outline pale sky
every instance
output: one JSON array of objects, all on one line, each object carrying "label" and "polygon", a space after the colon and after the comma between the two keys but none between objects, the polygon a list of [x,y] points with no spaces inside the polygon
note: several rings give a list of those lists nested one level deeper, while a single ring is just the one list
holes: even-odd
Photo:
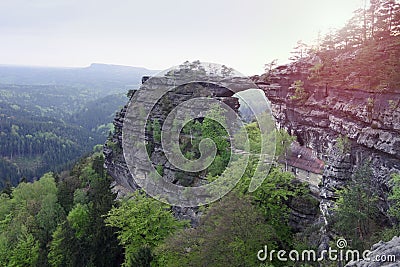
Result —
[{"label": "pale sky", "polygon": [[148,0],[144,1],[130,0],[0,0],[0,64],[48,66],[84,67],[94,63],[102,63],[126,65],[162,70],[179,64],[187,60],[198,60],[228,65],[247,75],[262,73],[264,64],[276,58],[279,63],[285,63],[298,39],[310,43],[317,39],[319,31],[328,32],[330,28],[340,28],[352,15],[352,11],[362,6],[364,0],[199,0]]}]

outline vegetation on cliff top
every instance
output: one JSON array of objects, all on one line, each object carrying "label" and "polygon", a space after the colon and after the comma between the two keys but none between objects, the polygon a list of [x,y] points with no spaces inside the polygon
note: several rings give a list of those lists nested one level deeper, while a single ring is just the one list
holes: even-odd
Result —
[{"label": "vegetation on cliff top", "polygon": [[[315,45],[308,45],[300,41],[294,49],[291,59],[297,66],[311,66],[308,77],[303,77],[317,86],[329,88],[335,87],[351,89],[378,90],[399,90],[400,86],[400,6],[399,2],[395,0],[372,0],[363,8],[357,9],[343,28],[332,31],[325,36],[318,38]],[[267,74],[272,73],[276,60],[265,66]]]}]

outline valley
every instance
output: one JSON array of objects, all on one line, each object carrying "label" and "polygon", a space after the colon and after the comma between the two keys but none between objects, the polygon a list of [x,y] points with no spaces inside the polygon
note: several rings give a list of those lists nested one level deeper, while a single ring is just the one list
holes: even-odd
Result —
[{"label": "valley", "polygon": [[82,156],[93,151],[94,146],[103,144],[109,133],[114,129],[110,123],[115,113],[126,102],[126,91],[134,89],[141,79],[142,75],[155,73],[147,69],[101,64],[93,64],[86,68],[54,68],[32,67],[0,66],[0,187],[15,186],[21,181],[32,181],[37,179],[46,172],[52,171],[59,172],[68,168]]}]

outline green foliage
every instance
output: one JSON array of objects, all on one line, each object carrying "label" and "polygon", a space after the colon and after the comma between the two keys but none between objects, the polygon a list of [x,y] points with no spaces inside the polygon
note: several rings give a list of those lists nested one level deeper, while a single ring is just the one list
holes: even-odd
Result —
[{"label": "green foliage", "polygon": [[111,182],[110,178],[106,175],[103,168],[104,158],[101,154],[95,154],[90,157],[82,160],[74,168],[71,172],[70,176],[60,178],[59,187],[63,192],[59,194],[62,199],[68,198],[66,211],[69,211],[67,218],[61,223],[53,233],[48,256],[49,263],[53,266],[118,266],[122,251],[115,234],[115,229],[106,226],[103,217],[111,208],[114,203],[115,195],[111,193],[110,186]]},{"label": "green foliage", "polygon": [[[261,150],[268,155],[269,154],[274,154],[274,158],[277,159],[281,156],[285,154],[289,149],[291,144],[296,140],[296,136],[292,136],[288,134],[286,130],[282,129],[274,129],[274,131],[261,134],[261,130],[256,122],[252,123],[246,124],[244,128],[240,129],[234,137],[238,144],[239,144],[238,149],[246,151],[246,143],[247,137],[249,141],[248,146],[249,144],[249,152],[254,155],[255,154],[261,153]],[[263,139],[263,147],[261,147],[261,139]],[[272,128],[275,126],[270,126],[268,127]]]},{"label": "green foliage", "polygon": [[246,150],[245,149],[247,148],[244,146],[246,143],[247,138],[250,142],[246,145],[249,145],[249,152],[254,153],[261,153],[261,132],[259,127],[257,123],[253,121],[253,123],[246,124],[245,127],[240,129],[239,132],[235,135],[235,139],[236,141],[239,145],[238,149]]},{"label": "green foliage", "polygon": [[[240,160],[228,170],[226,176],[246,168],[245,176],[227,201],[213,204],[206,212],[205,220],[199,227],[199,233],[186,241],[193,241],[196,246],[191,247],[191,252],[182,257],[177,251],[166,245],[179,240],[187,230],[174,234],[187,223],[178,221],[173,217],[170,207],[137,192],[129,199],[115,202],[115,195],[110,192],[110,180],[103,169],[104,157],[97,153],[90,157],[82,160],[68,173],[64,172],[57,177],[57,184],[47,176],[32,184],[22,183],[8,195],[1,195],[0,214],[0,257],[6,255],[0,261],[5,267],[12,260],[10,252],[17,248],[19,234],[28,229],[25,241],[19,245],[19,259],[28,259],[33,265],[48,266],[118,266],[124,261],[125,266],[148,266],[152,265],[173,266],[190,261],[201,265],[203,261],[218,265],[232,263],[255,265],[258,261],[255,253],[266,243],[271,247],[289,247],[292,242],[292,233],[287,223],[288,211],[287,204],[297,193],[290,181],[290,175],[273,169],[259,191],[249,194],[247,190],[258,159],[252,156],[250,166],[241,165]],[[201,137],[211,138],[216,144],[219,153],[214,165],[216,170],[208,169],[208,175],[218,174],[220,170],[225,169],[224,161],[228,155],[229,142],[226,131],[214,119],[221,115],[221,111],[212,111],[210,116],[214,117],[198,122],[192,122],[184,131],[191,139],[185,148],[188,158],[197,158],[196,150],[191,147],[197,145]],[[259,152],[261,133],[256,124],[251,124],[246,128],[250,134],[250,146],[253,153]],[[17,213],[13,212],[15,200],[22,203],[16,220],[13,216]],[[29,256],[22,256],[27,243],[33,248]],[[52,194],[27,190],[32,187],[37,188],[40,183],[43,190]],[[219,259],[221,253],[227,253],[228,259]],[[126,252],[123,260],[122,246]],[[162,172],[161,165],[155,168]]]},{"label": "green foliage", "polygon": [[154,142],[159,143],[161,142],[161,127],[159,121],[156,119],[154,119],[152,123],[153,136]]},{"label": "green foliage", "polygon": [[119,207],[112,208],[107,215],[106,220],[107,225],[118,228],[118,239],[125,249],[125,266],[132,266],[132,257],[140,251],[144,247],[153,248],[160,244],[165,238],[184,225],[186,222],[177,221],[173,216],[168,206],[152,198],[145,196],[142,192],[136,191],[130,198],[126,198],[122,200]]},{"label": "green foliage", "polygon": [[394,223],[392,227],[387,228],[383,230],[381,234],[384,241],[388,241],[390,240],[395,236],[399,236],[400,234],[400,223],[399,225],[400,219],[400,174],[396,173],[393,173],[390,182],[391,187],[392,185],[391,191],[388,196],[388,200],[389,200],[391,204],[388,213],[394,220]]},{"label": "green foliage", "polygon": [[146,144],[146,151],[148,155],[151,155],[153,153],[154,149],[154,144],[151,142],[147,143]]},{"label": "green foliage", "polygon": [[289,98],[292,100],[305,100],[305,99],[307,95],[304,88],[304,82],[300,80],[295,80],[291,86],[294,90],[294,94]]},{"label": "green foliage", "polygon": [[97,154],[78,163],[70,174],[62,173],[57,179],[58,185],[51,173],[46,174],[37,181],[30,183],[20,183],[16,188],[12,189],[10,195],[0,194],[0,266],[119,266],[122,252],[117,240],[114,229],[105,225],[103,216],[109,211],[114,203],[115,195],[110,192],[110,179],[105,175],[103,167],[104,158]]},{"label": "green foliage", "polygon": [[[75,126],[69,125],[64,122],[55,119],[43,117],[33,117],[27,112],[21,112],[21,114],[12,114],[0,120],[0,175],[3,179],[0,182],[0,188],[4,187],[8,179],[15,187],[21,177],[26,177],[29,182],[34,177],[38,177],[49,171],[60,171],[79,157],[86,152],[91,151],[92,147],[103,139],[93,138],[93,134]],[[0,106],[0,113],[8,113],[8,109],[2,110]]]},{"label": "green foliage", "polygon": [[[202,122],[198,120],[191,120],[183,127],[181,136],[180,137],[180,149],[187,159],[191,160],[200,158],[199,144],[204,139],[210,139],[213,141],[205,143],[206,151],[212,149],[214,144],[216,148],[216,155],[209,167],[204,171],[203,175],[209,174],[213,176],[219,175],[223,172],[229,161],[230,157],[230,147],[229,136],[226,130],[227,124],[225,116],[225,110],[217,105],[214,105],[207,113]],[[183,185],[190,186],[192,181],[185,173],[176,173],[176,179]]]},{"label": "green foliage", "polygon": [[164,171],[164,167],[161,165],[157,165],[156,168],[157,173],[161,176],[163,175]]},{"label": "green foliage", "polygon": [[75,160],[92,151],[94,145],[103,144],[113,125],[109,122],[113,119],[115,112],[126,101],[123,94],[107,95],[116,91],[110,93],[110,88],[101,92],[93,88],[76,88],[67,86],[41,85],[8,85],[0,84],[0,189],[10,182],[13,186],[17,185],[21,177],[26,177],[28,182],[50,171],[58,172],[71,166]]},{"label": "green foliage", "polygon": [[68,175],[67,173],[63,173],[61,176],[60,180],[57,185],[58,189],[57,195],[58,199],[58,201],[63,208],[66,214],[70,213],[69,212],[73,207],[76,202],[80,202],[79,200],[75,201],[75,195],[82,195],[79,188],[81,186],[81,182],[77,176],[73,175]]},{"label": "green foliage", "polygon": [[63,248],[63,243],[64,239],[62,229],[62,225],[59,225],[53,233],[52,236],[52,241],[50,245],[50,249],[48,255],[48,261],[51,267],[52,266],[63,266],[63,264],[67,265],[66,257],[68,248]]},{"label": "green foliage", "polygon": [[394,236],[399,236],[400,234],[400,225],[398,224],[396,224],[391,227],[386,228],[380,233],[379,234],[379,239],[385,242],[387,242],[393,239]]},{"label": "green foliage", "polygon": [[391,208],[390,206],[389,214],[395,218],[399,221],[400,221],[400,174],[393,174],[392,177],[391,181],[392,189],[390,194],[388,198],[392,203]]},{"label": "green foliage", "polygon": [[45,265],[47,261],[46,257],[47,251],[46,245],[50,241],[52,232],[56,229],[57,225],[65,216],[62,209],[57,200],[57,188],[52,174],[45,174],[40,180],[31,184],[21,183],[13,190],[10,198],[3,195],[0,210],[1,214],[0,233],[0,239],[5,243],[1,246],[13,252],[2,254],[2,260],[5,265],[14,266],[20,266]]},{"label": "green foliage", "polygon": [[130,257],[131,266],[135,266],[150,267],[152,262],[154,258],[153,254],[151,250],[152,249],[147,246],[143,246],[145,247],[138,248],[140,249],[135,253],[127,256]]},{"label": "green foliage", "polygon": [[295,141],[296,141],[296,136],[294,136],[290,135],[287,131],[283,129],[280,129],[276,131],[276,146],[275,155],[277,159],[280,156],[285,155],[288,151],[290,147],[291,144]]},{"label": "green foliage", "polygon": [[222,172],[229,161],[230,157],[230,144],[228,140],[229,136],[225,128],[227,128],[227,124],[225,116],[225,110],[220,107],[216,105],[207,112],[206,117],[203,121],[201,125],[201,136],[203,139],[208,138],[212,139],[216,146],[217,150],[217,154],[212,164],[207,168],[206,172],[213,176],[218,175]]},{"label": "green foliage", "polygon": [[336,142],[336,146],[341,153],[344,154],[349,153],[351,149],[351,145],[350,141],[347,136],[341,136],[341,135],[337,138]]},{"label": "green foliage", "polygon": [[102,153],[103,152],[99,152],[95,154],[94,155],[93,157],[92,168],[99,177],[103,178],[105,177],[104,162],[104,157]]},{"label": "green foliage", "polygon": [[259,266],[260,262],[256,257],[256,253],[267,243],[270,249],[276,249],[277,245],[276,241],[279,237],[270,225],[264,223],[265,220],[263,215],[251,202],[247,197],[239,197],[235,194],[229,194],[222,199],[212,204],[203,217],[200,225],[195,228],[183,229],[172,236],[168,237],[164,243],[156,249],[156,266]]},{"label": "green foliage", "polygon": [[[292,241],[292,234],[291,229],[288,224],[288,218],[290,210],[288,205],[291,199],[303,194],[304,187],[297,184],[292,183],[294,177],[292,173],[288,172],[282,172],[279,167],[273,167],[267,175],[260,187],[255,191],[251,193],[248,192],[248,188],[255,169],[258,163],[257,159],[252,158],[244,174],[236,186],[234,191],[243,196],[249,195],[252,200],[254,205],[257,206],[264,215],[269,226],[272,227],[279,237],[279,241],[282,246],[289,246]],[[238,171],[244,167],[239,163],[232,166],[233,172]]]},{"label": "green foliage", "polygon": [[26,266],[27,267],[36,265],[38,261],[39,257],[39,242],[35,240],[32,234],[28,233],[25,229],[21,234],[18,239],[16,246],[9,254],[11,254],[9,257],[9,261],[7,266],[14,267]]},{"label": "green foliage", "polygon": [[122,153],[122,147],[117,143],[109,139],[108,141],[107,139],[105,146],[113,150],[113,153],[118,154],[118,153]]},{"label": "green foliage", "polygon": [[273,227],[280,238],[280,242],[287,245],[291,243],[291,231],[288,222],[289,209],[287,205],[289,198],[293,197],[297,195],[297,189],[290,183],[294,178],[292,173],[287,172],[283,172],[278,168],[273,168],[268,175],[261,186],[253,193],[254,200],[263,212],[266,218],[268,218],[269,224]]},{"label": "green foliage", "polygon": [[369,163],[366,163],[356,171],[348,185],[338,192],[339,198],[336,204],[336,213],[333,222],[334,228],[338,231],[339,235],[344,236],[348,240],[352,240],[351,247],[357,249],[361,250],[369,248],[374,241],[374,236],[381,230],[379,226],[379,211],[377,206],[378,202],[378,198],[375,187],[372,183],[372,171]]},{"label": "green foliage", "polygon": [[89,209],[87,205],[83,205],[79,203],[69,212],[69,213],[67,217],[68,222],[75,231],[76,237],[80,238],[87,232],[89,225],[90,227]]},{"label": "green foliage", "polygon": [[[196,266],[202,266],[203,261],[216,266],[230,265],[235,266],[252,266],[257,263],[251,258],[259,249],[252,248],[253,253],[247,252],[244,256],[241,251],[247,251],[248,245],[259,242],[261,247],[267,243],[269,248],[277,246],[282,249],[291,247],[294,243],[294,236],[291,228],[288,224],[290,210],[289,205],[292,201],[296,203],[300,201],[309,203],[314,208],[319,206],[314,201],[306,200],[309,193],[303,185],[293,183],[293,174],[281,171],[278,167],[272,168],[262,184],[256,191],[249,193],[248,188],[258,162],[257,157],[251,156],[249,164],[239,159],[222,174],[230,177],[245,169],[244,174],[228,198],[229,207],[224,207],[214,213],[215,218],[210,219],[210,226],[204,229],[200,226],[192,230],[186,230],[168,240],[161,253],[162,265],[173,266],[173,262],[180,262],[182,266],[189,264]],[[264,234],[264,244],[252,234],[260,235],[258,226],[263,229],[268,229],[268,234]],[[245,237],[227,232],[219,233],[220,228],[238,232],[242,231],[248,233]],[[239,207],[243,201],[249,201],[251,205],[245,208]],[[225,198],[218,202],[211,205],[210,210],[224,202]],[[230,215],[239,218],[233,223],[229,222]],[[240,222],[240,214],[244,214],[247,221]],[[258,222],[252,221],[259,216],[263,219]],[[254,211],[259,215],[248,215]],[[233,249],[240,247],[240,253]],[[211,181],[218,177],[209,177]],[[281,263],[274,263],[277,267]],[[235,241],[230,241],[231,237]]]},{"label": "green foliage", "polygon": [[312,51],[312,56],[317,56],[320,60],[310,71],[310,80],[319,86],[332,87],[381,90],[398,90],[400,83],[400,76],[398,70],[400,66],[399,58],[400,54],[399,46],[400,42],[400,35],[398,34],[400,26],[400,5],[395,1],[371,1],[369,6],[356,10],[353,16],[344,27],[325,36],[324,40],[320,43],[315,51]]}]

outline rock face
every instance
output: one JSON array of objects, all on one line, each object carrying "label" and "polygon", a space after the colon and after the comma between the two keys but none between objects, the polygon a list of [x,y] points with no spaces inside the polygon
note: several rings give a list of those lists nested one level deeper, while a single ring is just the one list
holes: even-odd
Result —
[{"label": "rock face", "polygon": [[371,253],[368,257],[370,260],[363,259],[363,260],[350,262],[345,266],[352,267],[350,266],[365,267],[381,267],[379,266],[395,267],[399,266],[400,262],[400,237],[393,237],[392,241],[386,242],[380,242],[372,246]]},{"label": "rock face", "polygon": [[[223,87],[210,84],[198,83],[195,89],[183,86],[179,87],[175,90],[168,92],[157,104],[150,114],[149,121],[157,120],[162,125],[171,109],[183,102],[194,97],[213,97],[226,104],[234,110],[238,111],[239,105],[239,99],[233,96],[236,91],[240,91],[249,87],[254,89],[254,85],[246,85],[246,81],[234,79],[229,79],[230,84],[225,84],[226,87],[233,88],[233,92]],[[127,117],[127,105],[121,111],[116,114],[114,121],[115,132],[109,139],[104,147],[105,163],[108,173],[115,179],[114,188],[119,197],[123,196],[140,188],[135,182],[126,163],[123,153],[122,139],[124,122]],[[319,213],[318,206],[315,200],[309,199],[305,199],[300,202],[292,203],[291,205],[292,213],[290,217],[290,222],[294,229],[301,231],[314,221]],[[159,141],[155,140],[152,131],[147,131],[146,140],[151,145],[149,151],[151,160],[154,166],[162,166],[163,177],[170,182],[181,184],[179,172],[166,159]],[[173,207],[176,218],[190,219],[193,225],[197,225],[199,218],[199,211],[195,208],[185,208]],[[151,84],[146,84],[145,90],[157,90],[158,85],[170,83],[167,78],[156,79],[152,78]],[[194,181],[194,184],[202,184],[204,177],[186,175],[186,180]],[[130,102],[137,101],[134,91],[130,97]],[[142,167],[139,159],[131,161],[136,162],[137,168]],[[145,76],[142,81],[145,82],[149,79]],[[127,155],[134,157],[136,155]]]},{"label": "rock face", "polygon": [[124,106],[121,111],[116,113],[113,124],[114,124],[114,131],[113,135],[109,137],[109,139],[104,146],[103,151],[105,158],[105,164],[108,173],[112,176],[115,181],[114,184],[114,188],[117,192],[119,197],[127,194],[126,193],[135,191],[138,187],[132,178],[128,168],[125,161],[124,156],[122,152],[122,130],[124,117],[126,112],[127,106]]},{"label": "rock face", "polygon": [[[233,109],[237,111],[239,107],[239,103],[238,98],[232,97],[235,93],[214,84],[198,83],[193,83],[183,86],[179,86],[175,89],[166,93],[156,104],[149,115],[148,122],[150,124],[156,120],[159,125],[163,125],[168,115],[172,109],[183,102],[196,97],[212,97],[224,103]],[[116,183],[129,191],[133,191],[138,188],[131,176],[127,167],[125,161],[122,151],[122,130],[126,117],[127,105],[121,111],[116,114],[114,121],[115,132],[104,146],[104,152],[106,160],[105,164],[109,173],[116,181]],[[144,137],[147,143],[150,144],[148,152],[153,165],[159,165],[163,167],[164,177],[170,182],[175,183],[179,183],[175,176],[179,171],[168,162],[164,154],[160,140],[155,140],[153,130],[146,130],[146,136]],[[150,83],[146,83],[145,90],[155,94],[160,86],[174,82],[166,77],[160,78],[161,77],[153,78]],[[140,132],[137,132],[134,123],[133,126],[127,125],[133,134],[140,135]],[[130,101],[137,101],[135,92],[133,92]],[[153,103],[147,103],[139,101],[141,105],[153,105]],[[136,118],[129,118],[133,120]]]},{"label": "rock face", "polygon": [[[373,179],[381,200],[380,210],[384,211],[388,209],[387,194],[389,188],[388,183],[391,174],[400,172],[400,91],[382,91],[378,92],[359,89],[332,88],[315,86],[308,79],[308,69],[312,66],[312,62],[303,62],[279,67],[267,77],[265,75],[252,77],[256,84],[264,90],[265,94],[272,103],[272,110],[279,126],[285,128],[292,134],[296,135],[299,143],[317,152],[319,158],[325,160],[325,168],[320,189],[320,208],[324,219],[328,215],[335,199],[335,190],[343,186],[350,179],[353,172],[365,162],[369,161],[373,170]],[[293,84],[297,79],[304,82],[302,95],[298,98]],[[322,244],[323,248],[328,244]]]},{"label": "rock face", "polygon": [[[319,190],[320,212],[314,210],[309,214],[303,210],[294,208],[292,223],[295,228],[301,230],[308,224],[325,222],[335,199],[335,190],[346,184],[354,171],[366,161],[370,162],[373,172],[374,181],[381,200],[381,210],[386,211],[389,205],[387,200],[388,182],[392,173],[400,172],[400,92],[383,91],[379,92],[360,89],[331,88],[314,86],[307,80],[308,70],[313,64],[303,62],[303,64],[293,64],[279,67],[267,78],[263,76],[252,77],[253,81],[262,89],[269,100],[278,125],[296,136],[299,143],[316,151],[318,157],[325,162],[325,169]],[[114,120],[115,132],[105,146],[104,151],[108,173],[115,179],[120,196],[138,189],[126,165],[122,151],[122,129],[126,108],[125,106],[116,116]],[[160,120],[164,120],[169,105],[175,105],[191,96],[183,87],[181,91],[174,91],[168,97],[170,101],[163,102],[154,112],[152,116]],[[237,100],[230,94],[218,86],[205,91],[206,96],[217,97],[232,107],[238,108]],[[181,218],[190,218],[195,224],[198,217],[193,209],[176,209],[175,214]],[[304,93],[298,98],[292,84],[297,80],[303,80]],[[322,230],[320,249],[326,247],[329,240],[329,234]],[[163,164],[163,158],[155,153],[152,158],[155,164]],[[174,169],[164,165],[166,173],[170,173],[171,181],[174,181]],[[156,143],[153,151],[159,151]],[[148,139],[153,139],[149,134]]]},{"label": "rock face", "polygon": [[[154,136],[154,129],[150,129],[156,120],[159,125],[163,125],[172,109],[187,100],[198,97],[214,98],[237,111],[239,107],[239,103],[238,98],[232,97],[235,93],[215,84],[199,82],[179,86],[163,95],[151,110],[147,121],[150,128],[146,127],[146,133],[143,137],[148,145],[148,153],[153,166],[161,166],[163,178],[170,183],[187,186],[202,184],[204,179],[201,175],[194,173],[183,173],[168,162],[163,150],[160,140]],[[104,146],[105,163],[108,173],[115,179],[114,189],[120,197],[139,188],[132,176],[141,177],[140,175],[149,171],[144,169],[140,157],[134,153],[123,155],[123,144],[122,140],[123,132],[124,120],[130,120],[141,119],[130,117],[127,113],[128,105],[115,115],[114,124],[115,131]],[[160,86],[173,85],[176,81],[166,76],[164,77],[153,77],[149,82],[145,83],[141,90],[145,90],[151,95],[157,95]],[[175,216],[182,219],[190,219],[193,225],[197,224],[199,216],[198,208],[184,208],[174,207]],[[152,106],[154,103],[147,102],[137,98],[137,94],[134,90],[129,101],[135,103]],[[129,132],[136,136],[141,136],[141,134],[137,129],[136,124],[132,123],[127,125]],[[130,169],[134,171],[132,175],[125,160],[127,156],[132,158],[133,165]],[[242,88],[235,88],[235,84],[227,84],[226,86],[240,91]],[[237,81],[237,84],[243,86],[242,81]],[[141,81],[146,82],[148,78],[145,78]],[[230,83],[236,81],[231,78]],[[135,151],[133,147],[130,151]]]}]

